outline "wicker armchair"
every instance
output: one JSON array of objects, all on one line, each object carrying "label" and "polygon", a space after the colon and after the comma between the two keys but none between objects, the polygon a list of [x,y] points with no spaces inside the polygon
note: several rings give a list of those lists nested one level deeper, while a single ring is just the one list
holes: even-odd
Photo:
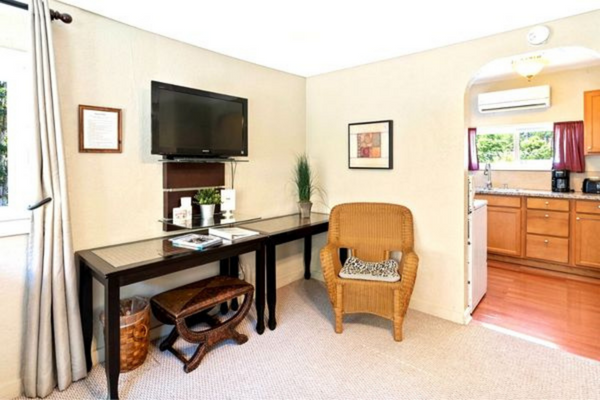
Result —
[{"label": "wicker armchair", "polygon": [[[419,260],[413,249],[414,242],[412,214],[408,208],[399,205],[379,203],[351,203],[338,205],[332,209],[329,224],[328,243],[321,251],[320,255],[323,272],[329,296],[335,312],[335,330],[338,334],[343,332],[342,319],[344,314],[357,313],[371,313],[392,320],[394,340],[402,341],[402,325],[414,286]],[[343,279],[338,276],[342,267],[338,253],[341,248],[350,249],[353,255],[365,261],[381,261],[388,258],[391,251],[402,251],[402,259],[400,264],[401,280],[397,282],[387,282],[347,279]]]}]

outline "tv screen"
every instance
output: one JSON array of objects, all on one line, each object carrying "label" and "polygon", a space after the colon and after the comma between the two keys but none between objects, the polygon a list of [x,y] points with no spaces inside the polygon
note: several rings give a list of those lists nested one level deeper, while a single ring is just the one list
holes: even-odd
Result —
[{"label": "tv screen", "polygon": [[248,156],[247,139],[247,99],[169,84],[152,81],[152,154],[158,154],[170,157],[180,156],[195,157],[215,157]]}]

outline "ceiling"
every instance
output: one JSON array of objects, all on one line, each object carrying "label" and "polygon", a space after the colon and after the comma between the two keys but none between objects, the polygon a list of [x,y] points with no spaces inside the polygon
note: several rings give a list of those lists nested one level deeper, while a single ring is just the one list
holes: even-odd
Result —
[{"label": "ceiling", "polygon": [[367,1],[345,0],[168,0],[146,0],[142,2],[129,0],[60,0],[66,3],[148,31],[233,57],[275,69],[307,77],[449,45],[600,9],[600,0],[555,1],[541,0],[500,0],[492,1],[470,0],[423,0],[407,2],[396,0],[373,0]]}]

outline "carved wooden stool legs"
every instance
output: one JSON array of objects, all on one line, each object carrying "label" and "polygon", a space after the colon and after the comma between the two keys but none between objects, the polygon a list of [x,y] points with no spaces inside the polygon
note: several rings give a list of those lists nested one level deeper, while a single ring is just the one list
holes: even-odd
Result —
[{"label": "carved wooden stool legs", "polygon": [[[239,333],[235,329],[247,314],[252,304],[254,288],[250,285],[236,278],[226,277],[215,277],[179,288],[156,296],[151,300],[155,316],[162,322],[176,325],[172,331],[159,347],[161,351],[168,350],[184,363],[184,371],[188,373],[196,369],[209,349],[224,340],[233,339],[237,344],[242,344],[249,340],[247,336]],[[206,312],[225,301],[244,295],[243,303],[232,317],[222,321]],[[198,343],[198,347],[192,357],[188,359],[179,351],[172,346],[180,336],[189,343]],[[195,331],[189,327],[198,322],[206,323],[210,326],[207,330]]]}]

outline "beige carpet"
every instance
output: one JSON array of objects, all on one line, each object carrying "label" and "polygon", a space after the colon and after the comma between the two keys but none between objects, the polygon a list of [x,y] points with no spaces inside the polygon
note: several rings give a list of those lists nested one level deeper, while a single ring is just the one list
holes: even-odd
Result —
[{"label": "beige carpet", "polygon": [[[189,374],[184,373],[180,362],[168,352],[162,353],[153,345],[144,365],[136,370],[120,376],[120,395],[122,399],[413,399],[421,398],[516,399],[600,399],[600,363],[501,334],[476,325],[462,326],[410,310],[404,326],[405,338],[400,344],[392,341],[391,322],[373,316],[359,315],[347,317],[343,335],[335,334],[332,327],[332,314],[323,284],[314,280],[297,282],[278,290],[278,328],[259,336],[253,329],[255,315],[250,315],[239,331],[250,335],[250,340],[242,346],[227,342],[209,352],[197,370]],[[87,379],[74,384],[64,392],[54,392],[48,399],[106,399],[104,367],[96,366]],[[179,346],[189,347],[180,341]]]}]

